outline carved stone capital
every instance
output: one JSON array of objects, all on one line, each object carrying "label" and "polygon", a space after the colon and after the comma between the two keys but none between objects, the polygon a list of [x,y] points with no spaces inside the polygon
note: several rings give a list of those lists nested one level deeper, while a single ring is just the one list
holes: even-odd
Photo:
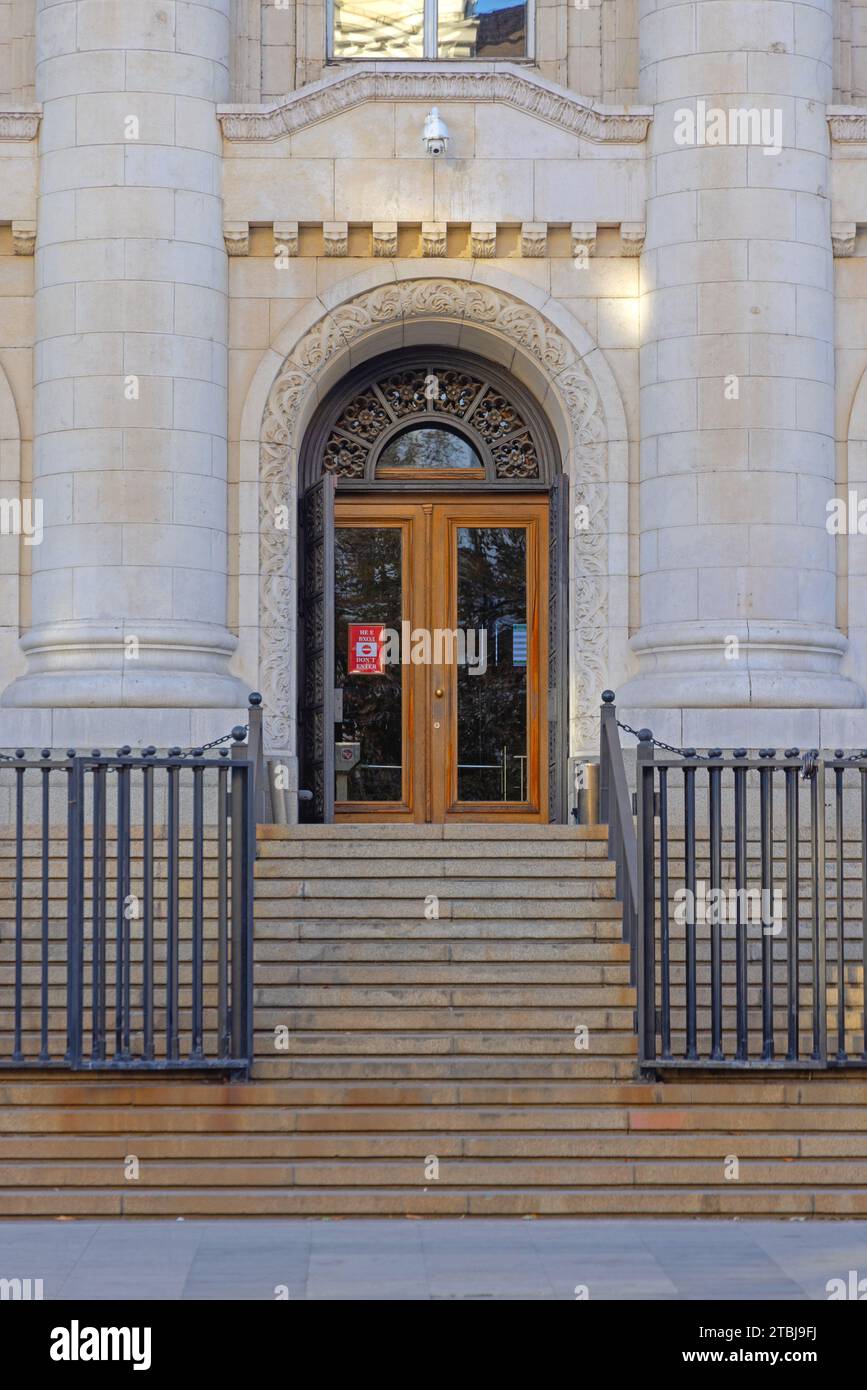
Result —
[{"label": "carved stone capital", "polygon": [[345,257],[348,253],[348,223],[344,221],[323,222],[323,231],[324,253],[326,257]]},{"label": "carved stone capital", "polygon": [[834,258],[853,256],[855,250],[857,227],[856,222],[831,222],[831,238]]},{"label": "carved stone capital", "polygon": [[493,258],[496,253],[497,224],[493,222],[473,222],[471,226],[471,257],[476,258]]},{"label": "carved stone capital", "polygon": [[37,234],[37,222],[27,220],[13,220],[12,227],[13,246],[15,255],[22,256],[33,256],[35,249]]},{"label": "carved stone capital", "polygon": [[7,106],[0,109],[0,141],[29,141],[35,139],[38,133],[42,110],[41,106],[28,107]]},{"label": "carved stone capital", "polygon": [[521,256],[527,258],[539,258],[547,256],[547,223],[533,222],[522,223],[521,232]]},{"label": "carved stone capital", "polygon": [[826,112],[830,133],[833,141],[840,144],[867,142],[867,108],[850,106],[828,106]]},{"label": "carved stone capital", "polygon": [[386,221],[372,223],[372,252],[374,257],[392,258],[397,256],[398,234],[398,222]]},{"label": "carved stone capital", "polygon": [[423,222],[421,231],[422,247],[422,256],[427,257],[445,257],[447,250],[447,224],[443,222]]},{"label": "carved stone capital", "polygon": [[228,221],[223,224],[223,234],[227,252],[230,257],[245,256],[249,255],[249,223],[241,221]]},{"label": "carved stone capital", "polygon": [[275,248],[284,247],[286,256],[295,257],[299,254],[299,230],[297,221],[275,222],[273,227]]},{"label": "carved stone capital", "polygon": [[573,259],[578,258],[586,259],[595,254],[596,247],[597,227],[596,222],[573,222],[570,229],[571,239],[571,252]]},{"label": "carved stone capital", "polygon": [[646,225],[642,223],[621,223],[621,251],[624,256],[637,257],[641,255],[644,245],[646,234]]}]

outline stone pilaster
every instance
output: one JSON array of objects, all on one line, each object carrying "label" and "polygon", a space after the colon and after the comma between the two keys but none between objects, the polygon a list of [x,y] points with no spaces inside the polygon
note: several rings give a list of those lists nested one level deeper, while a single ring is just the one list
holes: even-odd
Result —
[{"label": "stone pilaster", "polygon": [[229,0],[37,0],[37,95],[43,103],[38,217],[34,493],[43,504],[44,540],[33,548],[32,626],[22,639],[29,670],[4,693],[4,704],[19,706],[234,706],[243,692],[227,668],[236,641],[226,628],[227,463],[226,456],[227,265],[221,202],[221,137],[214,107],[229,96]]},{"label": "stone pilaster", "polygon": [[837,673],[846,640],[835,625],[835,542],[826,529],[826,502],[835,494],[833,296],[826,103],[832,98],[832,0],[691,0],[683,4],[641,0],[641,100],[655,106],[650,142],[646,241],[642,258],[641,459],[640,504],[641,547],[640,628],[632,643],[641,671],[617,696],[630,706],[849,706],[863,703],[862,691]]}]

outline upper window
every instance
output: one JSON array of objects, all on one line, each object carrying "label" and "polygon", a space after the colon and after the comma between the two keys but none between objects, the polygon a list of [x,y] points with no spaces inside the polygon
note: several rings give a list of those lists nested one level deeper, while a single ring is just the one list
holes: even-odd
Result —
[{"label": "upper window", "polygon": [[528,56],[527,24],[528,3],[515,4],[512,0],[332,0],[333,25],[332,38],[332,57],[362,60],[389,59],[515,59]]}]

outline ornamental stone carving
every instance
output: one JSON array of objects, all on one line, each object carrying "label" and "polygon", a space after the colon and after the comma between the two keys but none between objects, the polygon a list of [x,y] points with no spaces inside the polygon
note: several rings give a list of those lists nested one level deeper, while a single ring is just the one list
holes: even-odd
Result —
[{"label": "ornamental stone carving", "polygon": [[523,223],[521,229],[521,256],[527,258],[541,258],[547,256],[547,223]]},{"label": "ornamental stone carving", "polygon": [[30,108],[26,107],[8,107],[0,110],[0,141],[29,141],[35,139],[38,133],[41,116],[41,107]]},{"label": "ornamental stone carving", "polygon": [[497,224],[493,222],[482,223],[478,222],[471,225],[471,255],[474,259],[495,258],[496,250]]},{"label": "ornamental stone carving", "polygon": [[384,70],[365,63],[332,75],[270,105],[253,109],[221,105],[217,111],[226,141],[276,140],[368,102],[400,101],[446,103],[450,101],[500,103],[535,116],[566,131],[595,142],[630,143],[645,141],[652,115],[651,107],[598,107],[531,72],[504,62],[493,71],[451,72],[412,65],[403,70]]},{"label": "ornamental stone carving", "polygon": [[285,222],[275,222],[273,226],[275,253],[282,247],[285,255],[289,257],[297,257],[299,253],[299,227],[297,221],[287,221]]},{"label": "ornamental stone carving", "polygon": [[324,222],[323,229],[324,255],[328,257],[345,257],[348,253],[348,224],[344,221]]},{"label": "ornamental stone carving", "polygon": [[443,222],[423,222],[421,231],[422,253],[423,257],[445,257],[447,250],[447,224]]},{"label": "ornamental stone carving", "polygon": [[249,255],[249,223],[240,221],[224,222],[223,233],[227,252],[230,257],[243,256]]},{"label": "ornamental stone carving", "polygon": [[[599,694],[606,678],[608,631],[607,434],[598,387],[571,342],[531,306],[492,286],[432,278],[387,284],[357,295],[321,318],[301,337],[272,384],[263,420],[260,448],[260,665],[268,750],[289,750],[292,740],[291,675],[295,660],[294,537],[275,520],[295,502],[295,459],[302,440],[296,436],[297,422],[318,391],[317,381],[334,357],[354,341],[398,321],[441,319],[478,323],[526,351],[551,380],[552,390],[560,399],[570,422],[574,499],[587,505],[592,523],[574,536],[571,618],[573,652],[579,650],[577,708],[573,710],[573,734],[585,748],[594,744]],[[457,409],[471,387],[456,375],[447,398]],[[520,469],[522,456],[519,436],[513,436],[505,466]],[[382,390],[387,400],[400,393],[397,378]],[[375,428],[376,418],[364,416],[362,427]],[[416,404],[410,383],[410,411]]]},{"label": "ornamental stone carving", "polygon": [[372,226],[372,252],[374,257],[392,258],[397,256],[398,234],[398,225],[396,221],[374,222]]},{"label": "ornamental stone carving", "polygon": [[855,250],[857,231],[857,224],[853,222],[844,223],[838,222],[831,222],[831,238],[834,257],[839,258],[852,256]]}]

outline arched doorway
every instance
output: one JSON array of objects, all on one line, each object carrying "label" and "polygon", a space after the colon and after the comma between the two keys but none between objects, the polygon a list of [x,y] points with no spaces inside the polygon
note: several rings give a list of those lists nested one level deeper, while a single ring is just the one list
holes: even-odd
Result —
[{"label": "arched doorway", "polygon": [[566,710],[565,670],[566,482],[549,422],[528,390],[505,370],[473,354],[430,346],[386,353],[345,376],[321,403],[304,438],[299,470],[299,711],[301,785],[314,794],[308,808],[313,819],[397,821],[558,820],[565,816]]}]

